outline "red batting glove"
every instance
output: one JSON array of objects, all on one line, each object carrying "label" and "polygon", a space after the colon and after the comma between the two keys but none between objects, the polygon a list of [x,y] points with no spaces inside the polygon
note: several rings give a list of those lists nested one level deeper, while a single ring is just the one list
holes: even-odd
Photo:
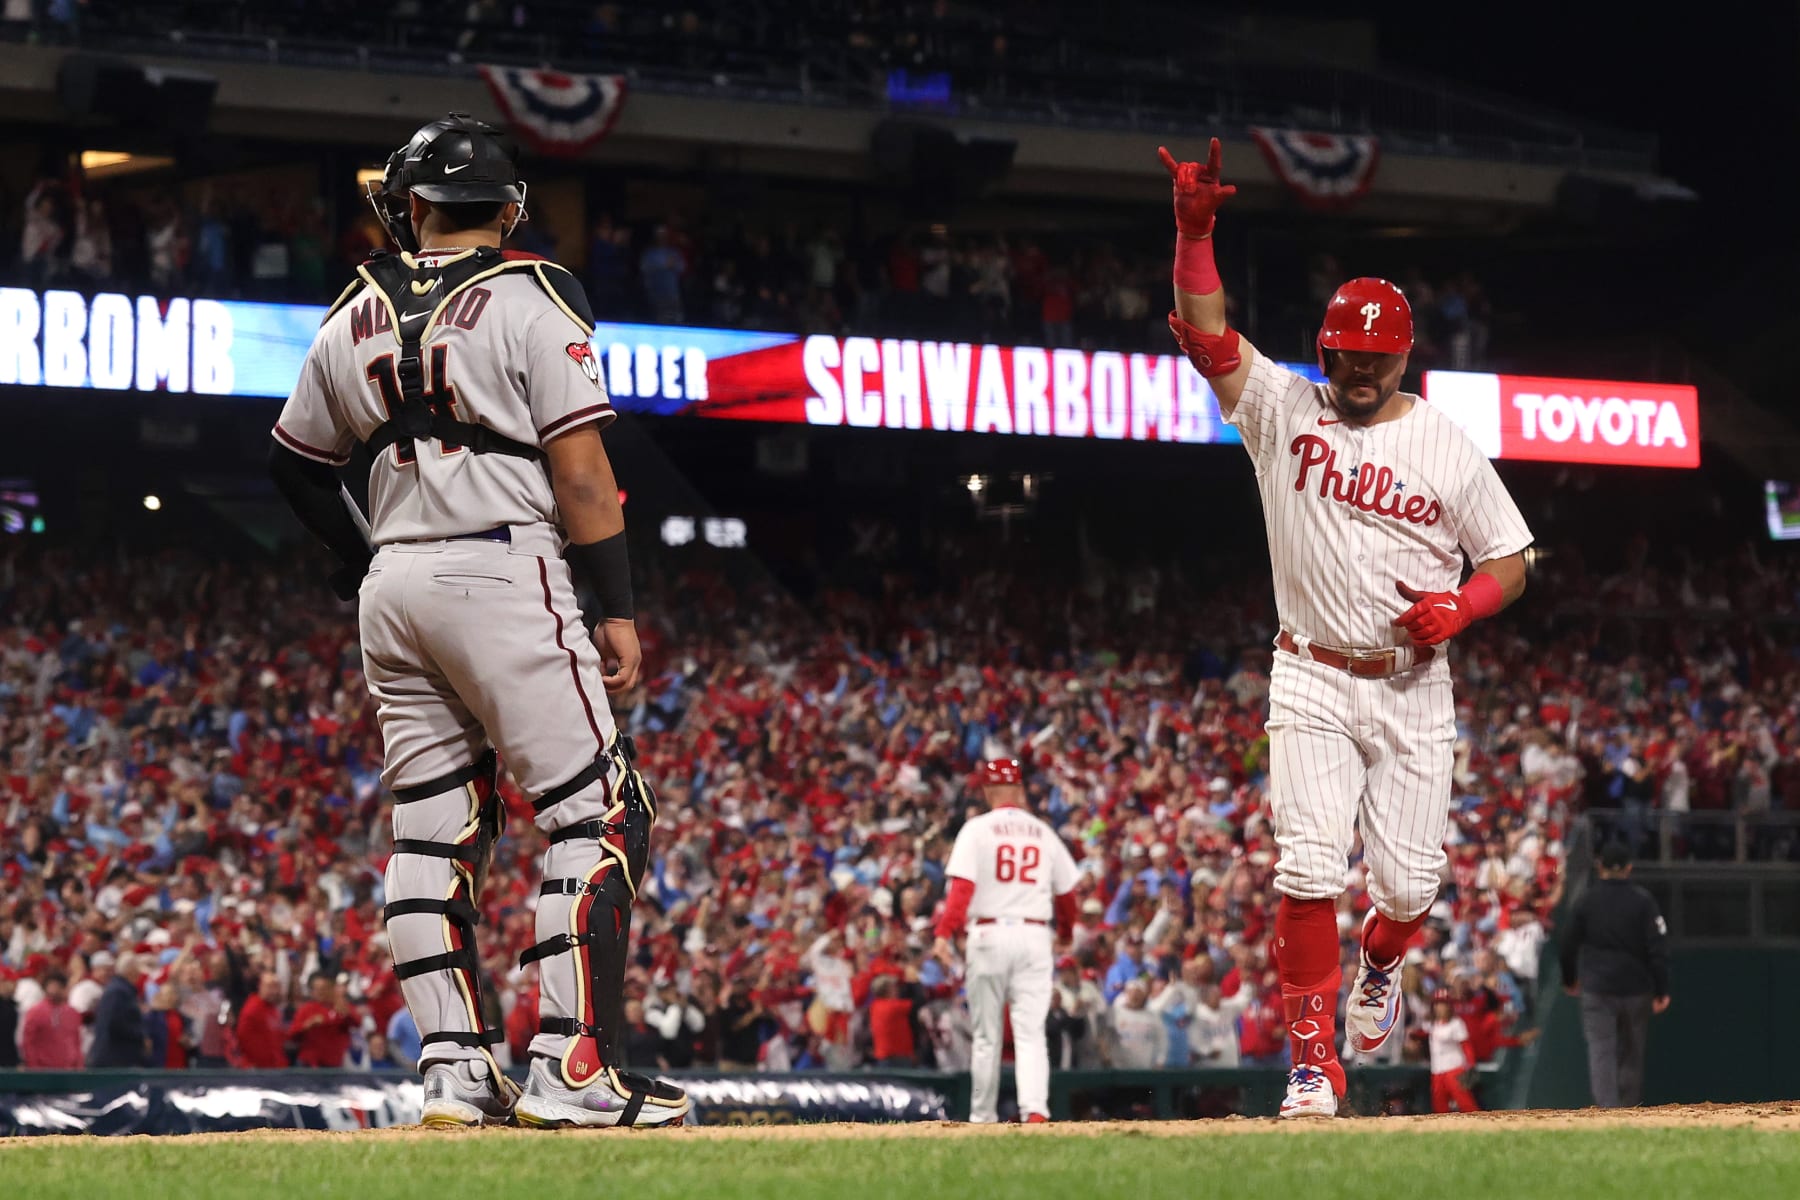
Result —
[{"label": "red batting glove", "polygon": [[1165,147],[1159,147],[1159,158],[1172,178],[1174,211],[1177,228],[1181,235],[1194,238],[1204,238],[1212,233],[1217,210],[1225,199],[1235,194],[1236,186],[1220,184],[1221,150],[1219,138],[1211,138],[1208,161],[1204,166],[1196,162],[1178,162]]},{"label": "red batting glove", "polygon": [[1462,632],[1474,621],[1475,614],[1469,600],[1459,591],[1421,592],[1398,580],[1395,585],[1401,597],[1414,603],[1396,619],[1395,624],[1403,628],[1415,644],[1425,646],[1437,645]]}]

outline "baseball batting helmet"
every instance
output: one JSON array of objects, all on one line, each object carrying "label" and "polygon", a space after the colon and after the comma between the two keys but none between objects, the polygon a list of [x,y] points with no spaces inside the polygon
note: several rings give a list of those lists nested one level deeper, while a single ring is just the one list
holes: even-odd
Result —
[{"label": "baseball batting helmet", "polygon": [[1023,775],[1021,765],[1017,759],[1005,758],[986,761],[978,769],[976,775],[979,782],[982,786],[1001,785],[1023,785]]},{"label": "baseball batting helmet", "polygon": [[1322,371],[1327,371],[1326,350],[1371,351],[1381,353],[1405,353],[1413,349],[1414,329],[1410,305],[1398,287],[1385,279],[1362,277],[1344,283],[1331,297],[1317,339],[1319,364]]},{"label": "baseball batting helmet", "polygon": [[381,182],[369,185],[369,199],[386,228],[404,250],[417,250],[406,199],[410,194],[432,203],[518,202],[523,216],[526,188],[517,171],[518,146],[502,130],[465,113],[453,112],[420,128],[405,145],[389,156]]}]

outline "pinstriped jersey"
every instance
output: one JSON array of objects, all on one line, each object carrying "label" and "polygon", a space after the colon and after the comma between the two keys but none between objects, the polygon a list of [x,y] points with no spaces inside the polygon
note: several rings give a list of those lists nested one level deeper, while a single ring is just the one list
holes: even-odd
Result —
[{"label": "pinstriped jersey", "polygon": [[[433,409],[528,444],[541,446],[557,435],[585,424],[605,425],[615,417],[582,319],[521,269],[482,277],[448,297],[420,340],[424,401]],[[475,454],[459,446],[403,440],[376,455],[369,481],[370,525],[376,546],[396,541],[444,538],[510,524],[559,524],[547,470],[539,462],[501,453]],[[323,324],[273,432],[284,447],[321,462],[339,465],[389,417],[399,399],[397,317],[378,289],[366,284],[346,294]],[[448,265],[468,252],[416,256],[415,263],[426,267]]]},{"label": "pinstriped jersey", "polygon": [[1243,393],[1228,420],[1237,427],[1255,466],[1264,511],[1279,618],[1285,628],[1329,648],[1370,649],[1406,644],[1406,634],[1392,623],[1411,603],[1398,594],[1396,580],[1422,591],[1446,591],[1461,586],[1464,556],[1476,564],[1523,551],[1533,541],[1529,528],[1489,461],[1453,421],[1415,395],[1409,411],[1397,419],[1366,426],[1343,421],[1330,403],[1326,386],[1310,382],[1254,351]]}]

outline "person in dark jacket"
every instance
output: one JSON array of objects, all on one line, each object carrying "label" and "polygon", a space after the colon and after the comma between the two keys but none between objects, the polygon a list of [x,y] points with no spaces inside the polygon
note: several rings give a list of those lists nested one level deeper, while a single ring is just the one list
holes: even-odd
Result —
[{"label": "person in dark jacket", "polygon": [[1632,853],[1623,842],[1612,842],[1602,850],[1597,865],[1598,879],[1578,901],[1559,951],[1565,992],[1581,998],[1582,1023],[1588,1048],[1590,1082],[1595,1105],[1602,1107],[1636,1106],[1641,1103],[1647,1033],[1651,1015],[1664,1013],[1670,1002],[1665,923],[1652,896],[1643,888],[1629,882]]},{"label": "person in dark jacket", "polygon": [[18,1035],[21,1015],[15,1003],[16,975],[8,968],[0,966],[0,1069],[13,1068],[20,1066]]},{"label": "person in dark jacket", "polygon": [[96,1005],[93,1026],[94,1038],[89,1050],[87,1064],[91,1068],[132,1068],[145,1066],[149,1048],[144,1018],[137,987],[145,972],[143,960],[135,954],[122,954]]},{"label": "person in dark jacket", "polygon": [[624,1007],[625,1030],[625,1060],[629,1066],[641,1072],[652,1072],[666,1067],[668,1063],[660,1056],[661,1034],[646,1021],[643,1001],[634,997],[626,1000]]}]

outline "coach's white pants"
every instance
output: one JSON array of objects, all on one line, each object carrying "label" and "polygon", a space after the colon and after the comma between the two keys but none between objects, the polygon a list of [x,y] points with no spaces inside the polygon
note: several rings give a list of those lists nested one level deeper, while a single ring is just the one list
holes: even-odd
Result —
[{"label": "coach's white pants", "polygon": [[998,1094],[1001,1069],[1003,1011],[1010,1008],[1015,1058],[1015,1080],[1020,1118],[1036,1112],[1048,1118],[1049,1060],[1046,1028],[1052,989],[1053,963],[1051,931],[1048,926],[1022,923],[974,925],[968,931],[966,988],[971,1012],[971,1122],[992,1123],[998,1119]]},{"label": "coach's white pants", "polygon": [[1274,655],[1270,700],[1271,810],[1279,851],[1276,888],[1295,899],[1331,899],[1341,894],[1355,830],[1360,826],[1372,903],[1385,915],[1405,922],[1426,911],[1434,900],[1445,862],[1444,850],[1454,760],[1455,720],[1448,660],[1443,656],[1421,668],[1383,679],[1365,679],[1280,650]]}]

